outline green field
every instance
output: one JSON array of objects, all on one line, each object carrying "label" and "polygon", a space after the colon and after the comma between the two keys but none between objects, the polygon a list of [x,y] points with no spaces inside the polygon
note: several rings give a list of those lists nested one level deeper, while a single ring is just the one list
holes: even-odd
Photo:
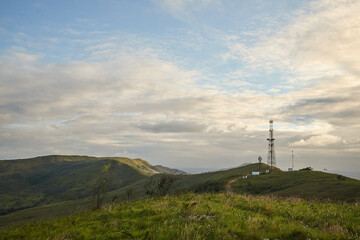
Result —
[{"label": "green field", "polygon": [[211,193],[201,194],[188,193],[177,195],[152,198],[130,202],[124,202],[107,206],[102,209],[94,211],[88,211],[67,217],[45,222],[34,223],[13,229],[1,232],[1,239],[262,239],[266,238],[276,239],[360,239],[360,206],[356,204],[349,204],[323,203],[307,201],[296,199],[279,199],[275,197],[242,195],[218,194]]}]

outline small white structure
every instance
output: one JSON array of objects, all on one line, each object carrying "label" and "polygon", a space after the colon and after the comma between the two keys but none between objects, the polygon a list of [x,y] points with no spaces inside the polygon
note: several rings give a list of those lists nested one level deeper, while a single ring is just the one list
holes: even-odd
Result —
[{"label": "small white structure", "polygon": [[269,173],[270,172],[269,169],[266,169],[265,173]]},{"label": "small white structure", "polygon": [[259,172],[252,172],[252,174],[253,176],[258,175],[260,175]]},{"label": "small white structure", "polygon": [[246,176],[242,176],[242,179],[247,179],[247,176],[245,175]]}]

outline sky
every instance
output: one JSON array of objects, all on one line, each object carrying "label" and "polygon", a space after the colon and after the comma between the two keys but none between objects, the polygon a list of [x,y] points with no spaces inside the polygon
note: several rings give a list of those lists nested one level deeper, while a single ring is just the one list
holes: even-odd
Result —
[{"label": "sky", "polygon": [[295,151],[295,169],[309,166],[319,170],[360,172],[360,10],[360,1],[342,0],[305,1],[301,0],[150,0],[146,1],[104,0],[26,0],[1,0],[0,5],[0,159],[14,159],[56,154],[68,154],[98,156],[118,156],[144,159],[152,163],[177,168],[227,168],[257,161],[259,155],[266,161],[270,118],[274,120],[275,149],[278,167],[285,169],[291,166],[291,150]]}]

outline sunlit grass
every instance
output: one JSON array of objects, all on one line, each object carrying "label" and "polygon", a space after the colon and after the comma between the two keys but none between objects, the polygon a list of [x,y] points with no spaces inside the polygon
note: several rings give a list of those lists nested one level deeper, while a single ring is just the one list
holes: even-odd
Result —
[{"label": "sunlit grass", "polygon": [[29,224],[25,226],[2,232],[1,239],[146,239],[261,239],[265,238],[276,239],[358,239],[360,234],[360,206],[356,204],[345,204],[325,203],[302,201],[298,199],[289,199],[283,200],[273,197],[241,195],[213,194],[198,194],[189,193],[181,195],[147,199],[133,202],[125,202],[115,205],[109,205],[100,210],[83,212],[84,213],[46,222]]}]

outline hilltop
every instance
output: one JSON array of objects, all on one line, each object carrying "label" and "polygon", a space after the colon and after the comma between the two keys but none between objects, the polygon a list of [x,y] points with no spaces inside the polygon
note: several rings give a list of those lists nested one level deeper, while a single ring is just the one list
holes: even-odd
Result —
[{"label": "hilltop", "polygon": [[[233,180],[231,184],[234,193],[242,194],[263,195],[270,195],[284,197],[297,197],[308,200],[320,200],[350,202],[360,202],[360,181],[337,174],[333,174],[316,171],[299,171],[285,172],[273,167],[273,171],[269,174],[265,174],[265,170],[270,168],[265,164],[260,164],[260,170],[261,174],[258,176],[251,176],[251,172],[255,171],[259,171],[259,164],[247,164],[244,166],[227,170],[198,174],[183,176],[176,184],[174,188],[179,191],[186,192],[186,190],[191,190],[198,193],[209,192],[224,192],[228,181]],[[248,176],[244,180],[242,176]]]},{"label": "hilltop", "polygon": [[234,192],[239,194],[244,193],[255,195],[272,195],[284,197],[297,197],[308,200],[321,200],[347,202],[360,202],[360,181],[355,179],[336,174],[331,174],[318,171],[295,171],[289,172],[277,171],[270,174],[266,174],[258,176],[250,177],[246,179],[240,179],[231,184]]}]

